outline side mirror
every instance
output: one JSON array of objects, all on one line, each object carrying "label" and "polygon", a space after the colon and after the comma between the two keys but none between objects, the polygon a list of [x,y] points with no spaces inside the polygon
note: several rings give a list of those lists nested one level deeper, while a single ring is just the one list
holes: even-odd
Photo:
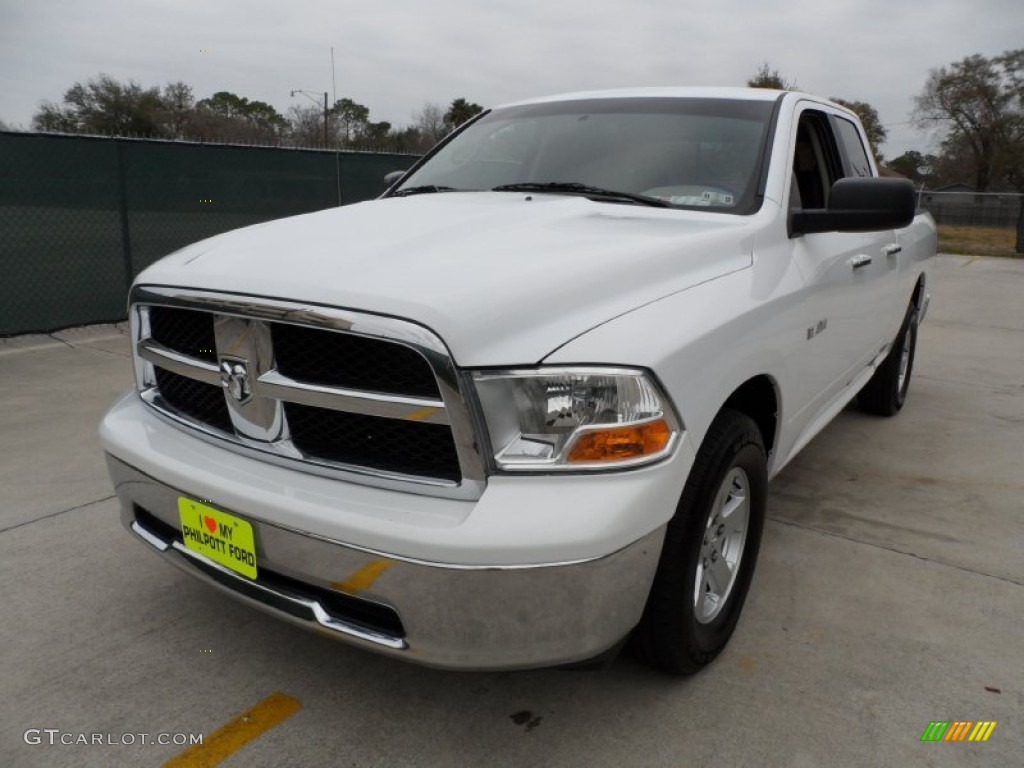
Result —
[{"label": "side mirror", "polygon": [[386,174],[383,179],[385,190],[389,189],[400,179],[404,176],[407,171],[405,170],[398,170]]},{"label": "side mirror", "polygon": [[913,185],[908,179],[873,178],[842,178],[832,185],[827,209],[797,211],[792,214],[790,228],[793,235],[827,232],[867,232],[901,228],[909,225],[913,220],[916,210],[916,193]]}]

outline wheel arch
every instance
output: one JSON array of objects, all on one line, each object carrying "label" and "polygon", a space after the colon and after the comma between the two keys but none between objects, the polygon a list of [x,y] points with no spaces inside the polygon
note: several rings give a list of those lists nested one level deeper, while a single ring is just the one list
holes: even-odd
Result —
[{"label": "wheel arch", "polygon": [[747,380],[733,391],[720,408],[729,408],[743,413],[752,419],[759,428],[767,454],[770,458],[777,442],[779,429],[780,401],[778,385],[774,378],[766,374],[759,374]]},{"label": "wheel arch", "polygon": [[919,312],[923,309],[923,304],[926,295],[925,290],[927,276],[923,271],[918,277],[915,285],[911,300]]}]

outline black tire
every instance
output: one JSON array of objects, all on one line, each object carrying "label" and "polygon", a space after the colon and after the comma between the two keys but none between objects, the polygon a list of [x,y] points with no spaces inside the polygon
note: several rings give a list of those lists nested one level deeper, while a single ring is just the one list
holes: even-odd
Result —
[{"label": "black tire", "polygon": [[[858,395],[858,406],[866,412],[881,416],[892,417],[902,409],[909,388],[915,355],[918,329],[918,313],[912,301],[899,332],[888,355]],[[905,372],[901,379],[901,365],[905,349],[908,353]]]},{"label": "black tire", "polygon": [[[760,430],[750,418],[740,412],[724,409],[713,422],[698,452],[675,514],[667,527],[665,542],[644,614],[632,637],[633,650],[643,662],[665,672],[683,675],[693,674],[713,660],[726,645],[736,626],[752,579],[763,528],[767,483],[766,454]],[[707,595],[702,591],[700,610],[695,592],[699,567],[709,560],[705,533],[719,531],[710,538],[713,545],[725,526],[710,527],[718,512],[720,492],[728,499],[735,500],[735,495],[726,492],[726,481],[738,479],[737,468],[745,478],[748,503],[746,533],[738,556],[731,583],[713,616],[706,615]]]}]

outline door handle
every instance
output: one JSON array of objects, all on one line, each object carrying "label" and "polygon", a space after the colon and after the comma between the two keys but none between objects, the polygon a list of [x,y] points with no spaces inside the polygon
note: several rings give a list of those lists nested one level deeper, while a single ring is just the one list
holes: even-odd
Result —
[{"label": "door handle", "polygon": [[893,256],[900,253],[902,250],[902,246],[896,243],[890,243],[882,248],[883,254],[887,256]]},{"label": "door handle", "polygon": [[872,264],[872,256],[862,254],[854,257],[849,262],[853,270]]}]

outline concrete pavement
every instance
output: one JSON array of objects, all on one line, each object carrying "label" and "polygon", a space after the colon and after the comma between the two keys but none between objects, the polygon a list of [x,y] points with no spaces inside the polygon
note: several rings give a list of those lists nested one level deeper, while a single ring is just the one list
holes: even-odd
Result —
[{"label": "concrete pavement", "polygon": [[[26,729],[55,729],[64,734],[212,733],[277,690],[297,699],[302,708],[225,758],[223,766],[630,766],[1018,765],[1024,744],[1024,471],[1024,261],[940,257],[907,407],[890,421],[846,410],[770,485],[769,520],[751,594],[732,643],[712,667],[691,679],[664,679],[624,657],[602,672],[448,673],[420,668],[361,652],[273,620],[212,591],[156,559],[121,528],[94,429],[103,411],[131,382],[124,328],[112,326],[0,341],[0,622],[0,766],[157,766],[183,752],[183,746],[79,744],[25,744]],[[993,720],[999,722],[986,744],[919,742],[931,720]]]}]

